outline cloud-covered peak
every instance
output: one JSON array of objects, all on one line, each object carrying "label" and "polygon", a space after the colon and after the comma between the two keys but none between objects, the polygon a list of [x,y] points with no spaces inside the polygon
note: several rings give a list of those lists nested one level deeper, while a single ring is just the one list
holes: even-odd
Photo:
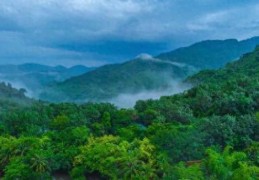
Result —
[{"label": "cloud-covered peak", "polygon": [[136,56],[136,59],[146,60],[150,60],[154,59],[152,55],[145,53],[141,53],[143,54],[138,54],[140,55]]}]

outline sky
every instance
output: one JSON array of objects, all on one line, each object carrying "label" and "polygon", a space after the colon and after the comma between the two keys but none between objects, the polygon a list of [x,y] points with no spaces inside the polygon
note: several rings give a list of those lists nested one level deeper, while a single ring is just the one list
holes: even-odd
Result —
[{"label": "sky", "polygon": [[236,38],[240,40],[259,35],[259,0],[0,0],[0,64],[19,64],[28,62],[52,65],[62,65],[69,66],[80,64],[88,66],[98,66],[109,63],[115,63],[125,61],[133,58],[142,53],[147,53],[153,55],[172,50],[178,47],[186,46],[198,41],[209,39],[221,39]]}]

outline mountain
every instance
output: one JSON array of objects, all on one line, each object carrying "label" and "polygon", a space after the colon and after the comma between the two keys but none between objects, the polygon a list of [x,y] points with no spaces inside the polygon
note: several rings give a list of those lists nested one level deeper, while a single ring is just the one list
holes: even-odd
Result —
[{"label": "mountain", "polygon": [[253,38],[241,41],[235,39],[221,40],[209,40],[196,43],[188,47],[180,48],[173,51],[161,54],[155,57],[159,59],[166,60],[191,65],[199,69],[213,69],[218,68],[224,66],[228,62],[238,59],[242,55],[246,53],[253,51],[255,47],[259,44],[259,37],[253,37]]},{"label": "mountain", "polygon": [[92,70],[94,68],[90,68],[83,66],[74,66],[70,68],[67,68],[63,66],[55,66],[55,67],[37,64],[29,63],[25,64],[17,65],[0,65],[0,80],[11,83],[14,87],[19,88],[23,88],[27,89],[28,93],[32,93],[28,95],[36,96],[40,91],[41,91],[42,87],[49,85],[48,84],[66,80],[66,79],[83,74]]},{"label": "mountain", "polygon": [[45,90],[39,97],[45,100],[58,101],[73,101],[77,102],[92,101],[104,101],[112,99],[124,94],[132,95],[133,94],[149,91],[159,91],[167,89],[166,93],[173,93],[172,86],[177,86],[175,82],[180,82],[188,76],[193,74],[199,70],[219,68],[225,64],[239,58],[243,54],[253,50],[259,42],[259,37],[255,37],[250,39],[239,41],[234,39],[222,40],[213,40],[203,41],[184,48],[180,48],[170,52],[161,54],[155,57],[145,54],[140,55],[137,58],[121,64],[107,65],[96,69],[79,76],[68,79],[63,82],[54,84],[47,88]]},{"label": "mountain", "polygon": [[186,66],[176,65],[173,63],[150,58],[151,59],[138,58],[133,60],[120,64],[107,65],[87,73],[80,76],[71,78],[61,83],[55,84],[46,90],[44,94],[41,94],[41,98],[49,100],[53,100],[62,101],[64,100],[69,101],[75,101],[82,102],[87,100],[92,101],[106,100],[110,98],[115,97],[121,93],[136,93],[140,91],[147,90],[152,90],[165,89],[170,86],[171,81],[185,77],[192,71],[193,71],[191,67]]}]

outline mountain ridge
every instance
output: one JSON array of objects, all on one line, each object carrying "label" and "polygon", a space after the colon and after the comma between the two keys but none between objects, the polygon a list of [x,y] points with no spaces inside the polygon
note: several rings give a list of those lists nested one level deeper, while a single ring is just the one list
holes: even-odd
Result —
[{"label": "mountain ridge", "polygon": [[154,57],[146,54],[137,56],[136,59],[131,60],[118,64],[111,64],[100,67],[90,72],[74,77],[68,79],[62,82],[54,84],[45,89],[45,90],[39,97],[46,100],[52,100],[57,96],[59,96],[58,101],[91,101],[108,100],[125,93],[132,94],[144,91],[163,89],[168,88],[169,84],[173,81],[181,82],[182,80],[200,70],[207,69],[216,69],[240,57],[241,55],[253,50],[259,42],[259,36],[245,40],[239,41],[235,39],[219,40],[209,40],[196,43],[190,46],[176,49],[167,53],[163,53]]},{"label": "mountain ridge", "polygon": [[[80,101],[87,99],[91,101],[96,101],[100,100],[107,99],[117,96],[118,91],[126,93],[136,93],[140,90],[153,90],[159,88],[168,86],[168,78],[172,78],[185,77],[187,72],[188,66],[184,69],[174,65],[162,62],[163,63],[158,63],[154,61],[144,61],[140,59],[137,59],[123,63],[112,65],[106,65],[102,67],[92,71],[87,74],[87,76],[83,75],[71,78],[65,81],[57,84],[63,86],[64,89],[61,91],[57,91],[50,99],[52,99],[56,96],[61,95],[63,90],[67,92],[71,92],[70,96]],[[83,96],[86,95],[83,89],[88,89],[87,96]],[[60,98],[61,100],[66,98],[71,99],[65,96]],[[53,92],[48,89],[44,92]],[[72,85],[69,81],[73,81]],[[114,68],[118,68],[115,71]]]},{"label": "mountain ridge", "polygon": [[[223,66],[228,62],[238,59],[242,55],[249,52],[254,50],[254,49],[259,43],[259,35],[245,40],[238,41],[237,39],[215,40],[207,40],[196,43],[186,47],[179,48],[169,52],[159,54],[156,58],[164,60],[168,60],[176,62],[186,63],[200,69],[212,69],[219,68]],[[209,64],[208,62],[209,59]]]}]

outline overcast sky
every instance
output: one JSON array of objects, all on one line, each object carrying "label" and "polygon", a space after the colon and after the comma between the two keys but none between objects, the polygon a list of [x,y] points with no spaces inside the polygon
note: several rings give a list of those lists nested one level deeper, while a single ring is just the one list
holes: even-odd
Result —
[{"label": "overcast sky", "polygon": [[68,66],[76,64],[83,64],[89,66],[98,66],[103,64],[124,61],[132,58],[141,53],[148,53],[153,55],[198,41],[208,39],[225,39],[230,38],[245,39],[250,37],[259,35],[259,0],[0,0],[0,64],[10,63],[17,64],[27,62],[31,62],[54,65],[60,64]]}]

